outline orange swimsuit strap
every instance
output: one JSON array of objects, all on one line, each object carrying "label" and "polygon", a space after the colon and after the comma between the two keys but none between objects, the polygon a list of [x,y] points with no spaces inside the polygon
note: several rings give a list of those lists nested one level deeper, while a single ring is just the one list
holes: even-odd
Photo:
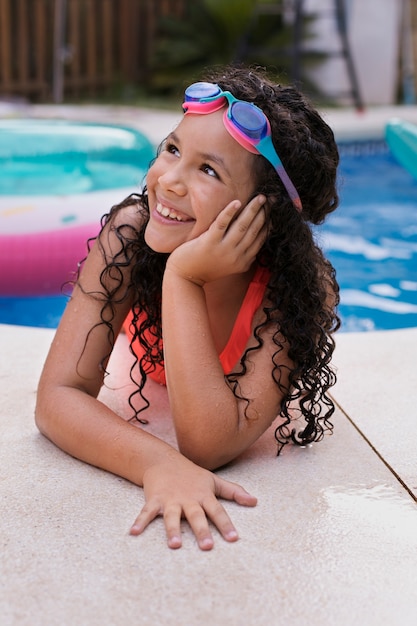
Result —
[{"label": "orange swimsuit strap", "polygon": [[[225,374],[230,373],[243,354],[248,341],[252,332],[252,326],[254,315],[261,305],[263,300],[270,273],[266,268],[258,267],[252,280],[249,285],[228,341],[225,347],[219,356],[219,359]],[[163,365],[156,364],[155,371],[148,374],[152,379],[161,384],[166,384],[165,371]],[[127,317],[123,326],[126,333],[130,341],[132,340],[132,332],[131,327],[133,316],[132,311]],[[145,351],[138,341],[135,341],[132,347],[139,360]]]}]

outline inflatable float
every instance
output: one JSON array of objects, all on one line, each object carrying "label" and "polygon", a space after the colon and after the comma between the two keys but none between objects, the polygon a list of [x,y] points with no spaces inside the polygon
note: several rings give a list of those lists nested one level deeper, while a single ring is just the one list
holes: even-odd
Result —
[{"label": "inflatable float", "polygon": [[397,160],[411,175],[417,179],[417,125],[398,119],[393,119],[388,122],[385,129],[385,135],[386,141],[392,153]]},{"label": "inflatable float", "polygon": [[133,129],[100,124],[71,123],[52,120],[0,120],[0,296],[26,296],[59,294],[64,282],[72,278],[79,262],[86,255],[88,239],[97,235],[100,227],[100,219],[112,206],[140,188],[150,161],[154,158],[155,149],[145,136]]}]

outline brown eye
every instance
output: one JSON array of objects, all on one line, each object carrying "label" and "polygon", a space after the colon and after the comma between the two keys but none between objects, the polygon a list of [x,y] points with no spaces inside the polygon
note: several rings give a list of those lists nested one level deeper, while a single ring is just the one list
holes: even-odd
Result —
[{"label": "brown eye", "polygon": [[208,164],[204,164],[201,168],[201,170],[211,177],[216,177],[214,178],[220,179],[220,178],[215,169],[209,165]]},{"label": "brown eye", "polygon": [[171,142],[167,142],[164,147],[164,151],[169,152],[167,153],[173,154],[177,156],[179,156],[179,150],[176,145]]}]

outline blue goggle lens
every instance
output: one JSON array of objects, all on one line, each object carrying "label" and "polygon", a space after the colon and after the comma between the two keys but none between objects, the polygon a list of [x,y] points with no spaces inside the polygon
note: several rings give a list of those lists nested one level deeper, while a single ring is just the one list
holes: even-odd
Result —
[{"label": "blue goggle lens", "polygon": [[251,139],[262,139],[267,133],[267,124],[264,113],[255,106],[243,101],[236,102],[233,102],[230,107],[229,116],[238,129]]},{"label": "blue goggle lens", "polygon": [[198,102],[202,99],[215,97],[221,93],[221,89],[217,85],[203,82],[194,83],[185,90],[185,101],[189,102],[194,101]]}]

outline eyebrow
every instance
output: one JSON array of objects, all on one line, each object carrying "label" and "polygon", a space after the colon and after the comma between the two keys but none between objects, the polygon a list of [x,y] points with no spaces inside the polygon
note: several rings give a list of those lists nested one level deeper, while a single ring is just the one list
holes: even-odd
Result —
[{"label": "eyebrow", "polygon": [[[217,164],[225,171],[229,178],[232,178],[231,174],[224,160],[221,155],[213,153],[205,152],[198,152],[199,155],[203,161],[209,161],[213,162]],[[177,134],[173,130],[167,138],[168,140],[171,139],[176,143],[181,144],[180,140]]]}]

